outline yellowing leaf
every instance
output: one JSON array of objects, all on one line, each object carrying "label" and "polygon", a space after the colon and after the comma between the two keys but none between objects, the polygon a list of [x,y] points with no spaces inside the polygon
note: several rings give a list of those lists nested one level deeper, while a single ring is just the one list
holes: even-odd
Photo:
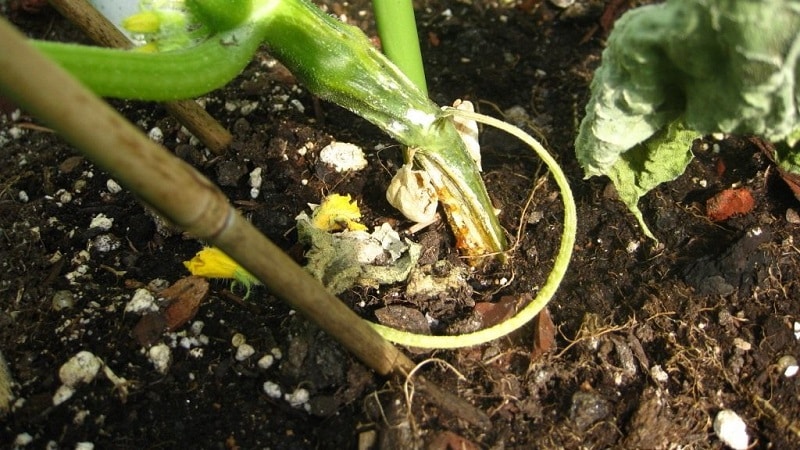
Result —
[{"label": "yellowing leaf", "polygon": [[325,231],[340,231],[346,229],[352,231],[363,231],[368,228],[357,221],[361,219],[361,213],[355,201],[351,199],[350,195],[333,194],[326,197],[318,208],[313,213],[311,219],[311,224],[316,228]]}]

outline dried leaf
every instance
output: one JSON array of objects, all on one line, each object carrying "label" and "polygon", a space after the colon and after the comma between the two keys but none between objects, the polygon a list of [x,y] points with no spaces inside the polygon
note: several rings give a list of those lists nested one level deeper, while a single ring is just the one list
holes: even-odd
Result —
[{"label": "dried leaf", "polygon": [[556,345],[555,341],[556,329],[551,317],[547,308],[545,308],[539,313],[533,321],[534,327],[534,344],[531,353],[531,360],[537,359],[544,354],[555,349]]},{"label": "dried leaf", "polygon": [[181,327],[195,316],[203,300],[208,297],[209,289],[209,284],[207,280],[203,278],[195,276],[190,276],[179,280],[159,294],[168,301],[168,305],[163,311],[163,315],[165,319],[165,323],[167,331],[173,331]]},{"label": "dried leaf", "polygon": [[[476,315],[481,321],[481,328],[487,328],[498,324],[513,316],[521,299],[515,296],[508,295],[502,297],[496,302],[479,302],[475,304],[474,311]],[[523,296],[522,302],[525,303],[531,299]]]},{"label": "dried leaf", "polygon": [[422,170],[414,170],[411,164],[405,164],[400,168],[392,179],[386,193],[386,198],[388,202],[410,220],[419,223],[428,223],[434,220],[438,204],[437,193],[428,173]]},{"label": "dried leaf", "polygon": [[195,317],[201,303],[209,294],[209,284],[207,280],[198,276],[189,276],[177,281],[169,287],[160,292],[160,296],[167,300],[166,306],[158,312],[144,315],[135,326],[132,333],[137,342],[144,347],[149,347],[158,342],[165,331],[175,331]]}]

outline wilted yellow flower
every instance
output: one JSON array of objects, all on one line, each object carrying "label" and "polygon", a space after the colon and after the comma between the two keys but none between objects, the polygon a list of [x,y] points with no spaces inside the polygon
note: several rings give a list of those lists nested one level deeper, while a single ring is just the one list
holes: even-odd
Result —
[{"label": "wilted yellow flower", "polygon": [[138,52],[145,53],[156,53],[159,51],[159,47],[157,43],[155,42],[150,42],[143,45],[134,48],[133,50]]},{"label": "wilted yellow flower", "polygon": [[133,33],[154,33],[158,32],[161,26],[161,17],[156,11],[142,11],[126,18],[122,20],[122,27]]},{"label": "wilted yellow flower", "polygon": [[169,2],[171,4],[165,4],[164,0],[142,0],[140,5],[141,11],[121,20],[122,28],[137,36],[137,41],[142,38],[147,45],[137,47],[138,51],[150,53],[157,51],[165,52],[191,46],[192,42],[203,40],[210,32],[207,28],[200,31],[199,25],[193,21],[191,16],[182,3]]},{"label": "wilted yellow flower", "polygon": [[352,231],[362,231],[368,229],[365,225],[358,222],[361,217],[361,213],[355,201],[351,199],[350,195],[333,194],[326,197],[318,208],[313,213],[311,219],[311,223],[315,228],[326,231],[338,231],[346,229]]},{"label": "wilted yellow flower", "polygon": [[242,284],[246,290],[245,298],[249,296],[250,288],[254,285],[260,284],[256,278],[218,248],[212,247],[206,247],[201,250],[189,261],[184,261],[184,265],[192,275],[208,278],[234,279],[232,289],[238,283]]}]

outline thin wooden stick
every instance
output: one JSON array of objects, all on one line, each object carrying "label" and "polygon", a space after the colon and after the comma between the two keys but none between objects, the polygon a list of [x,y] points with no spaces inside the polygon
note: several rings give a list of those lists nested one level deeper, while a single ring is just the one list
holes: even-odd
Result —
[{"label": "thin wooden stick", "polygon": [[[80,28],[90,39],[99,44],[107,47],[122,48],[131,48],[132,44],[125,35],[85,0],[49,0],[53,7],[58,10],[61,14]],[[224,154],[225,150],[232,140],[232,135],[217,121],[193,100],[182,100],[163,103],[165,108],[212,152],[219,155]]]},{"label": "thin wooden stick", "polygon": [[184,230],[219,247],[262,281],[272,293],[281,298],[336,339],[364,363],[381,375],[407,374],[415,364],[395,347],[383,338],[344,304],[325,290],[323,286],[248,222],[231,206],[221,190],[192,167],[149,139],[145,135],[63,70],[32,47],[23,36],[4,19],[0,18],[0,91],[51,127],[101,168],[111,174],[145,203]]}]

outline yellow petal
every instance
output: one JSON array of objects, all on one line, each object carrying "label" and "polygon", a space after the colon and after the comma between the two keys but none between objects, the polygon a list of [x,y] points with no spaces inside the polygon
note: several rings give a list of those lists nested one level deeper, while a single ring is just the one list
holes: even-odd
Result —
[{"label": "yellow petal", "polygon": [[347,229],[351,231],[365,231],[367,230],[367,226],[361,223],[352,220],[348,220],[347,223]]},{"label": "yellow petal", "polygon": [[361,217],[361,213],[355,201],[351,199],[350,195],[333,194],[326,197],[321,204],[314,212],[311,219],[311,224],[316,228],[326,231],[339,231],[345,229],[354,230],[365,230],[366,226],[357,222]]},{"label": "yellow petal", "polygon": [[145,34],[158,32],[161,25],[161,18],[155,11],[144,11],[128,17],[122,20],[122,27],[133,33],[140,33]]},{"label": "yellow petal", "polygon": [[220,250],[214,247],[206,247],[201,250],[189,261],[183,263],[192,275],[210,278],[224,278],[231,279],[236,278],[237,272],[245,270],[232,259]]},{"label": "yellow petal", "polygon": [[149,42],[145,44],[134,48],[133,50],[138,52],[145,53],[155,53],[159,52],[159,47],[157,43],[155,42]]}]

